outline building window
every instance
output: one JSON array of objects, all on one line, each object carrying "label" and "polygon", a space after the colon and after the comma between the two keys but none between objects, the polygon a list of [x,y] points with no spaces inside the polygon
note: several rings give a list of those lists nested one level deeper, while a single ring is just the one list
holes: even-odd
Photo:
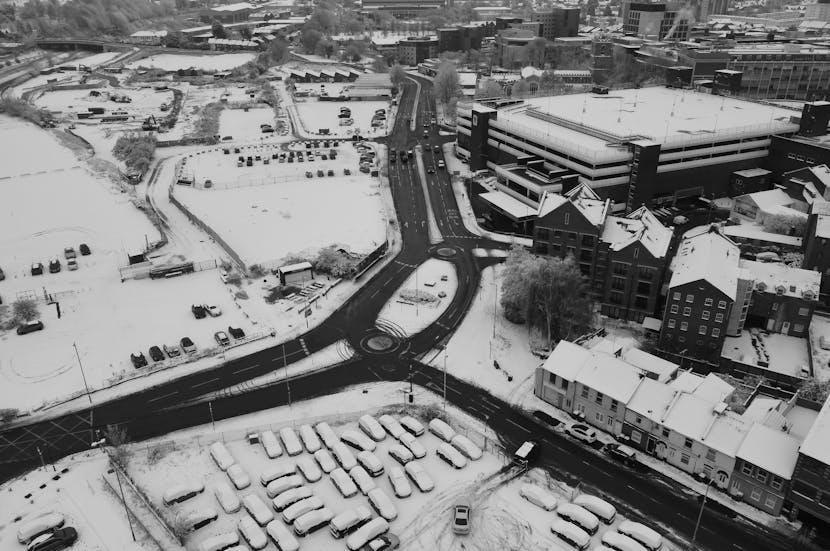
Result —
[{"label": "building window", "polygon": [[613,276],[611,285],[612,289],[619,290],[623,290],[625,287],[625,279],[620,277],[614,277]]},{"label": "building window", "polygon": [[638,284],[637,289],[637,294],[649,296],[647,295],[650,295],[651,289],[651,284],[647,282],[640,281]]},{"label": "building window", "polygon": [[561,239],[561,236],[562,234],[561,230],[554,230],[553,233],[553,238],[556,239]]},{"label": "building window", "polygon": [[557,255],[561,254],[561,245],[558,243],[552,243],[550,248],[551,254],[555,254]]},{"label": "building window", "polygon": [[706,335],[707,333],[707,326],[705,325],[700,325],[699,328],[699,334],[702,335]]},{"label": "building window", "polygon": [[562,389],[567,391],[569,384],[570,383],[566,380],[560,377],[560,386]]},{"label": "building window", "polygon": [[602,414],[600,412],[596,412],[595,415],[595,417],[596,421],[601,423],[602,422],[604,418]]},{"label": "building window", "polygon": [[593,247],[595,242],[595,237],[591,235],[587,234],[583,234],[582,239],[582,246],[587,247]]},{"label": "building window", "polygon": [[803,307],[798,309],[798,315],[803,317],[808,315],[809,313],[809,308]]},{"label": "building window", "polygon": [[679,301],[681,298],[681,293],[679,292],[674,292],[673,295],[673,300],[675,301]]},{"label": "building window", "polygon": [[631,433],[631,438],[632,442],[636,443],[640,443],[641,441],[641,434],[638,430],[633,430]]},{"label": "building window", "polygon": [[639,415],[635,417],[635,420],[636,424],[642,424],[643,421],[641,417]]},{"label": "building window", "polygon": [[676,320],[672,319],[669,319],[668,322],[668,328],[673,329],[675,328],[676,324]]},{"label": "building window", "polygon": [[710,318],[710,311],[708,310],[704,310],[701,315],[701,319],[705,321],[708,321]]},{"label": "building window", "polygon": [[603,400],[603,394],[598,392],[597,391],[595,398],[595,403],[601,405]]},{"label": "building window", "polygon": [[[641,309],[645,309],[648,308],[648,297],[638,296],[634,300],[635,308]],[[636,321],[640,322],[643,320],[638,320]]]},{"label": "building window", "polygon": [[793,325],[793,332],[796,333],[802,333],[804,330],[804,325],[802,324],[798,324],[798,323]]},{"label": "building window", "polygon": [[692,446],[693,441],[689,438],[685,438],[684,442],[684,446],[687,448],[691,448]]},{"label": "building window", "polygon": [[591,262],[593,258],[593,251],[590,249],[581,249],[580,252],[580,260],[582,261]]},{"label": "building window", "polygon": [[664,427],[663,427],[661,431],[661,435],[662,434],[664,438],[668,438],[670,433],[668,429]]},{"label": "building window", "polygon": [[613,262],[613,273],[616,275],[621,275],[625,276],[628,272],[628,264],[617,262]]},{"label": "building window", "polygon": [[567,236],[570,241],[576,241],[577,237],[577,233],[573,232],[568,232]]},{"label": "building window", "polygon": [[681,458],[680,460],[682,464],[687,465],[689,464],[690,460],[690,455],[688,454],[683,453],[682,455],[681,453]]},{"label": "building window", "polygon": [[617,412],[618,408],[618,403],[616,400],[612,400],[611,402],[610,409],[613,412]]},{"label": "building window", "polygon": [[[712,449],[708,449],[707,451],[706,458],[707,460],[712,461],[714,462],[715,460],[716,455],[714,450]],[[712,468],[707,466],[707,467],[711,469]]]},{"label": "building window", "polygon": [[721,313],[717,313],[715,317],[715,322],[720,323],[722,323],[724,318],[723,314]]},{"label": "building window", "polygon": [[718,308],[721,309],[725,309],[726,307],[726,301],[722,300],[718,302]]},{"label": "building window", "polygon": [[764,503],[767,508],[773,509],[775,508],[777,503],[777,499],[775,496],[769,495],[766,498]]},{"label": "building window", "polygon": [[545,241],[549,240],[549,236],[550,234],[549,229],[540,227],[537,227],[537,236],[540,240],[544,240]]},{"label": "building window", "polygon": [[756,479],[762,483],[766,483],[768,477],[768,473],[764,470],[759,468],[755,476]]},{"label": "building window", "polygon": [[761,491],[758,489],[753,489],[751,493],[750,498],[754,501],[759,501],[761,497]]},{"label": "building window", "polygon": [[775,312],[778,310],[779,304],[780,303],[773,303],[771,309],[774,313]]},{"label": "building window", "polygon": [[773,475],[771,478],[770,485],[773,489],[779,490],[782,488],[783,484],[783,480],[779,477]]},{"label": "building window", "polygon": [[649,267],[645,266],[639,266],[639,279],[649,281],[653,280],[655,270]]},{"label": "building window", "polygon": [[688,327],[688,322],[684,321],[682,321],[680,326],[680,330],[683,331],[687,331]]},{"label": "building window", "polygon": [[589,390],[587,387],[583,386],[582,388],[581,395],[584,398],[588,398],[589,394]]},{"label": "building window", "polygon": [[743,463],[741,470],[742,474],[746,475],[747,476],[752,476],[752,473],[753,469],[752,465],[747,463]]},{"label": "building window", "polygon": [[684,307],[683,311],[683,315],[688,317],[689,316],[691,315],[691,308],[689,307]]},{"label": "building window", "polygon": [[718,338],[720,333],[720,329],[716,328],[713,328],[711,334],[712,337],[714,338]]},{"label": "building window", "polygon": [[713,299],[711,298],[706,298],[704,304],[707,307],[711,307],[713,304]]},{"label": "building window", "polygon": [[564,223],[565,225],[569,225],[570,219],[570,213],[565,213],[564,216]]},{"label": "building window", "polygon": [[694,295],[692,294],[687,294],[685,299],[687,303],[693,303],[694,301]]},{"label": "building window", "polygon": [[673,314],[677,314],[679,310],[679,308],[677,304],[672,304],[670,308],[670,313]]},{"label": "building window", "polygon": [[686,342],[686,340],[685,336],[681,336],[683,335],[679,336],[678,337],[678,342],[681,343],[681,344]]}]

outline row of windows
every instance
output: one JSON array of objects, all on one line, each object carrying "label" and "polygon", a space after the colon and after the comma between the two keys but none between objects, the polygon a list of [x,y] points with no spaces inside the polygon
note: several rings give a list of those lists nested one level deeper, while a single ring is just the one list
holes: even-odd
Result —
[{"label": "row of windows", "polygon": [[[699,325],[698,332],[699,335],[707,335],[708,331],[708,325]],[[711,336],[714,338],[718,338],[720,335],[720,328],[711,328]],[[687,331],[689,327],[689,323],[686,321],[681,321],[681,322],[679,327],[681,331]],[[676,319],[668,319],[668,328],[673,330],[676,326]]]},{"label": "row of windows", "polygon": [[[695,295],[690,293],[686,295],[685,300],[686,303],[694,303],[695,299]],[[674,292],[672,297],[673,301],[681,301],[683,295],[679,292]],[[704,306],[709,307],[713,306],[713,300],[710,296],[704,299]],[[718,303],[718,309],[725,309],[728,303],[724,300],[720,300]]]},{"label": "row of windows", "polygon": [[[717,346],[717,342],[711,340],[705,343],[702,339],[697,339],[695,343],[697,347],[702,347],[706,346],[713,351]],[[665,335],[665,339],[668,341],[673,341],[675,337],[674,333],[668,331]],[[683,344],[687,342],[686,337],[681,334],[677,336],[677,343]],[[718,336],[720,333],[718,330]]]},{"label": "row of windows", "polygon": [[669,165],[673,164],[703,160],[714,158],[730,156],[767,150],[768,146],[758,146],[744,149],[720,152],[713,153],[689,157],[685,157],[676,159],[662,160],[658,163],[661,166]]},{"label": "row of windows", "polygon": [[744,476],[753,477],[761,483],[766,484],[769,478],[770,485],[773,489],[780,490],[783,485],[783,479],[772,474],[770,478],[770,473],[763,469],[755,467],[751,464],[747,463],[743,463],[741,471]]},{"label": "row of windows", "polygon": [[[709,320],[711,316],[710,310],[704,310],[701,314],[701,319],[705,321]],[[679,306],[676,304],[672,304],[670,307],[670,314],[679,314]],[[715,318],[715,323],[722,323],[724,319],[724,313],[716,313]],[[683,316],[689,317],[692,311],[691,307],[683,307]]]}]

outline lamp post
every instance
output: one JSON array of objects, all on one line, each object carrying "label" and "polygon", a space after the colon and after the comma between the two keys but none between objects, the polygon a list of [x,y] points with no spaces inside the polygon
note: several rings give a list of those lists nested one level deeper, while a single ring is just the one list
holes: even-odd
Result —
[{"label": "lamp post", "polygon": [[92,406],[92,402],[90,393],[82,363],[79,354],[76,343],[73,341],[73,346],[82,376],[86,392],[89,402],[90,406]]},{"label": "lamp post", "polygon": [[443,409],[446,413],[446,408],[447,386],[447,378],[446,380],[447,372],[447,351],[445,347],[444,361],[443,380]]},{"label": "lamp post", "polygon": [[133,541],[136,541],[136,537],[130,516],[130,512],[127,506],[120,477],[120,467],[113,458],[108,446],[107,438],[105,437],[91,444],[93,448],[99,448],[103,449],[112,465],[115,472],[121,498],[125,511]]},{"label": "lamp post", "polygon": [[697,533],[701,522],[703,513],[708,495],[708,492],[714,479],[710,478],[705,490],[696,522],[689,550],[692,551],[695,549]]}]

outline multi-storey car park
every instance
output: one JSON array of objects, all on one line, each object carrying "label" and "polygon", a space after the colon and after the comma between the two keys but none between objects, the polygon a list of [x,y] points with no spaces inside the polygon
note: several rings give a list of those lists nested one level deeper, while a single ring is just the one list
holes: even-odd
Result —
[{"label": "multi-storey car park", "polygon": [[[682,197],[707,196],[727,189],[731,172],[760,166],[768,155],[772,135],[792,136],[798,131],[800,110],[680,89],[653,87],[640,89],[613,90],[610,94],[589,93],[497,102],[463,104],[459,106],[457,151],[459,156],[468,159],[471,170],[491,169],[504,181],[511,183],[510,168],[540,159],[548,174],[574,174],[603,198],[611,198],[614,210],[632,211],[643,205],[652,206]],[[500,186],[504,193],[531,207],[537,206],[542,194],[526,185],[527,178],[516,178],[512,185]],[[557,192],[577,182],[565,178],[544,190]]]}]

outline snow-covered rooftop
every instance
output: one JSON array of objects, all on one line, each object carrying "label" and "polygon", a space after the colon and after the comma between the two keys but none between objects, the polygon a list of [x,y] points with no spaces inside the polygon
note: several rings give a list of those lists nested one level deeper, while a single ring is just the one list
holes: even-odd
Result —
[{"label": "snow-covered rooftop", "polygon": [[738,449],[736,456],[773,474],[787,480],[791,479],[798,457],[800,440],[784,432],[756,423],[751,428]]},{"label": "snow-covered rooftop", "polygon": [[578,345],[562,339],[556,346],[541,367],[548,372],[558,375],[564,379],[569,381],[573,381],[591,355],[590,351]]},{"label": "snow-covered rooftop", "polygon": [[830,202],[824,201],[815,201],[811,207],[811,214],[817,215],[815,237],[830,238]]},{"label": "snow-covered rooftop", "polygon": [[692,392],[697,396],[713,402],[719,402],[723,400],[735,390],[733,386],[714,374],[709,373]]},{"label": "snow-covered rooftop", "polygon": [[158,31],[146,30],[141,31],[137,31],[130,35],[131,37],[136,38],[157,38],[166,37],[169,31],[163,30]]},{"label": "snow-covered rooftop", "polygon": [[211,8],[212,11],[231,12],[246,10],[246,9],[251,10],[255,8],[252,4],[245,2],[240,2],[242,3],[237,3],[220,6],[216,6]]},{"label": "snow-covered rooftop", "polygon": [[712,421],[713,409],[714,404],[710,401],[693,394],[681,393],[672,404],[662,423],[665,427],[689,438],[698,439],[704,432]]},{"label": "snow-covered rooftop", "polygon": [[719,232],[715,226],[703,229],[700,233],[686,237],[681,243],[672,263],[672,275],[669,287],[672,288],[704,279],[728,297],[734,300],[736,295],[739,266],[739,250],[738,246]]},{"label": "snow-covered rooftop", "polygon": [[806,436],[800,450],[802,454],[817,460],[827,465],[830,465],[830,398],[824,404],[812,427]]},{"label": "snow-covered rooftop", "polygon": [[627,408],[635,413],[659,423],[665,414],[667,409],[672,402],[679,391],[675,388],[669,385],[647,378],[642,380],[640,385],[627,404]]},{"label": "snow-covered rooftop", "polygon": [[553,96],[529,99],[524,110],[499,110],[497,126],[506,125],[515,131],[540,138],[558,148],[598,163],[620,158],[620,152],[608,147],[608,143],[639,137],[662,144],[665,149],[712,142],[714,134],[723,141],[744,137],[768,135],[797,131],[799,125],[790,122],[791,110],[733,98],[664,87],[651,87],[638,89],[613,90],[607,96],[589,93]]},{"label": "snow-covered rooftop", "polygon": [[767,212],[771,211],[777,207],[784,206],[788,206],[793,204],[794,200],[787,195],[783,190],[776,188],[775,189],[751,193],[743,196],[736,197],[736,200],[747,198],[756,204],[760,210]]},{"label": "snow-covered rooftop", "polygon": [[800,248],[803,242],[802,238],[798,237],[783,235],[764,231],[760,227],[750,224],[739,224],[737,225],[727,225],[722,228],[724,235],[731,237],[749,239],[790,246]]},{"label": "snow-covered rooftop", "polygon": [[818,301],[821,281],[821,273],[814,271],[791,267],[784,264],[759,262],[741,259],[740,267],[748,271],[755,283],[755,291],[800,298],[807,300]]},{"label": "snow-covered rooftop", "polygon": [[738,450],[742,442],[752,427],[752,423],[734,412],[730,411],[724,413],[716,416],[711,424],[705,432],[700,436],[699,441],[711,448],[716,450],[730,457],[735,457]]},{"label": "snow-covered rooftop", "polygon": [[759,331],[754,328],[746,329],[738,336],[725,338],[722,350],[722,356],[728,357],[749,365],[753,365],[774,372],[796,377],[802,376],[802,370],[809,368],[809,352],[807,339],[778,333],[768,333]]},{"label": "snow-covered rooftop", "polygon": [[622,357],[625,361],[634,366],[657,376],[657,380],[661,382],[665,382],[669,380],[674,376],[678,369],[678,365],[639,349],[635,348],[631,348],[624,353]]},{"label": "snow-covered rooftop", "polygon": [[479,195],[480,198],[496,207],[500,210],[517,219],[524,219],[536,215],[537,209],[522,202],[510,195],[498,190],[487,192]]},{"label": "snow-covered rooftop", "polygon": [[605,222],[601,239],[606,242],[611,244],[611,250],[621,250],[635,242],[639,242],[656,258],[661,258],[665,256],[670,245],[673,232],[658,221],[651,211],[643,206],[624,217],[608,216]]},{"label": "snow-covered rooftop", "polygon": [[764,422],[772,412],[778,411],[783,403],[781,399],[774,398],[766,396],[756,396],[746,408],[742,415],[747,419],[754,422],[764,423]]},{"label": "snow-covered rooftop", "polygon": [[587,184],[581,183],[563,195],[577,207],[591,224],[596,225],[600,225],[604,223],[610,204],[609,200],[602,200]]}]

